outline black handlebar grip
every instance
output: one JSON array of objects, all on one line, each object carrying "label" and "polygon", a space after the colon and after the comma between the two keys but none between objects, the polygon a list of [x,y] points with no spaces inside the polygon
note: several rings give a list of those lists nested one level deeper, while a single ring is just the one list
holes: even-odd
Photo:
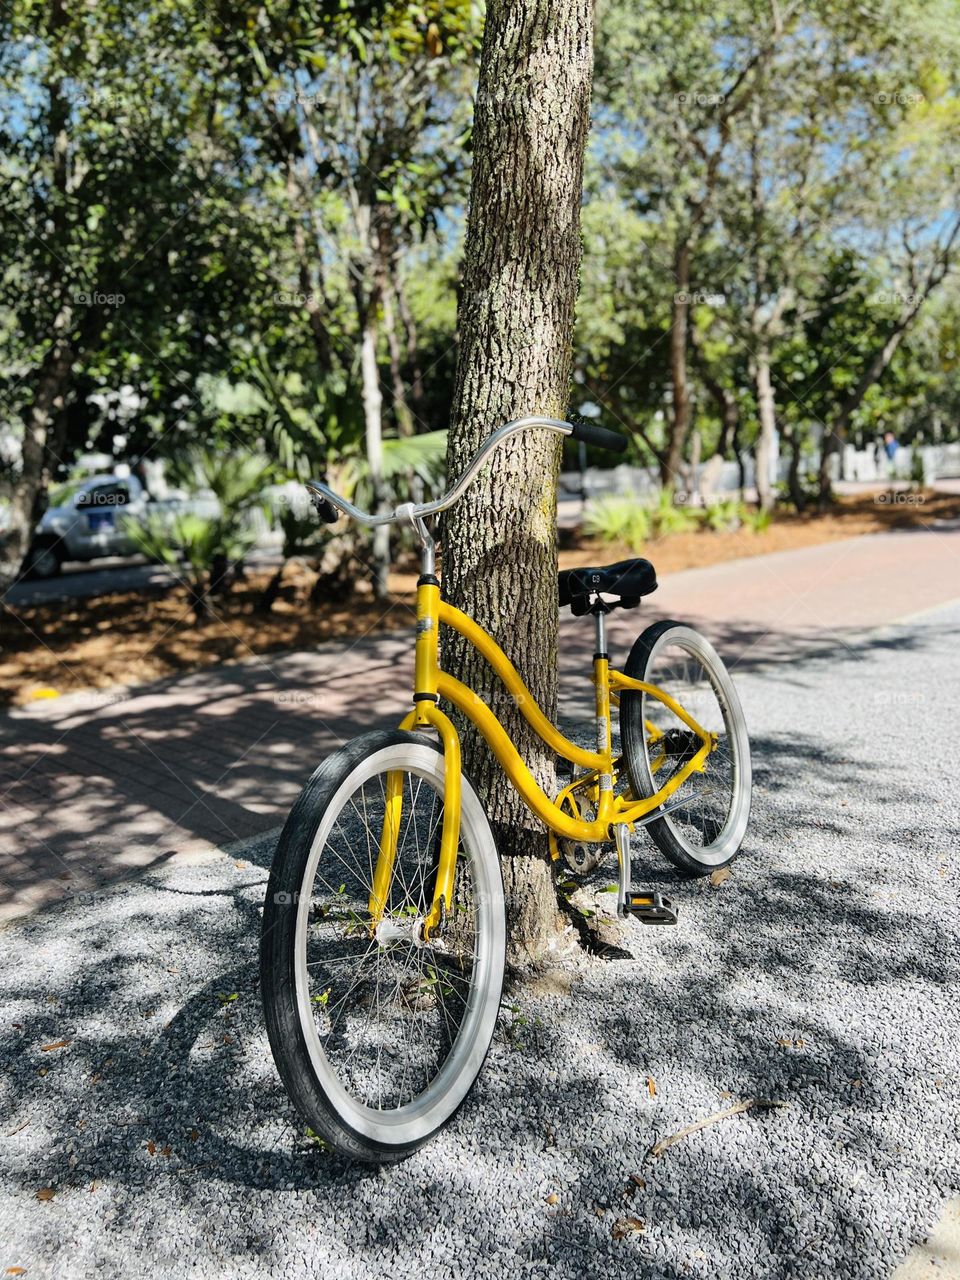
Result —
[{"label": "black handlebar grip", "polygon": [[339,513],[329,500],[312,490],[310,490],[310,495],[312,503],[317,513],[322,521],[327,524],[335,524],[339,517]]},{"label": "black handlebar grip", "polygon": [[579,421],[571,424],[572,428],[571,437],[586,444],[617,453],[625,451],[629,443],[627,437],[619,433],[586,421]]}]

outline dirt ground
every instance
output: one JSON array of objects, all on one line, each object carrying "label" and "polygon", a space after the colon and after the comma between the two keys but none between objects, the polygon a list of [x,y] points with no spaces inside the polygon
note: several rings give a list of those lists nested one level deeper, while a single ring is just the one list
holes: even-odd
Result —
[{"label": "dirt ground", "polygon": [[[390,575],[391,598],[385,605],[374,601],[366,583],[360,584],[353,600],[311,607],[308,598],[314,575],[304,566],[288,565],[282,594],[269,614],[257,607],[270,573],[252,573],[228,594],[213,601],[214,617],[198,627],[183,588],[174,587],[152,593],[128,592],[75,601],[62,601],[15,610],[5,606],[0,617],[0,705],[22,705],[36,699],[92,688],[143,684],[164,676],[271,651],[301,649],[337,637],[410,626],[413,616],[416,568]],[[960,517],[960,497],[936,494],[875,494],[843,499],[826,515],[779,514],[767,531],[691,532],[651,541],[642,553],[652,560],[661,578],[679,570],[882,531]],[[561,568],[608,563],[637,554],[628,548],[565,533],[560,553]]]}]

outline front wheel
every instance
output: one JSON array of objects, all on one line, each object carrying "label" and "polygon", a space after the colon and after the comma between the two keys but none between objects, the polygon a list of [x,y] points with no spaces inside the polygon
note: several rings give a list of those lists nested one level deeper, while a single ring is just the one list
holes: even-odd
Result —
[{"label": "front wheel", "polygon": [[[741,704],[727,670],[711,644],[693,629],[675,621],[663,621],[646,629],[634,644],[624,668],[625,675],[660,688],[681,705],[703,729],[716,735],[717,745],[708,755],[702,772],[693,771],[666,803],[677,807],[645,828],[665,856],[688,875],[703,875],[730,862],[741,846],[749,820],[752,778],[749,739]],[[621,694],[620,711],[621,742],[631,789],[636,798],[652,797],[696,754],[702,740],[664,704],[648,693],[636,691]]]},{"label": "front wheel", "polygon": [[[349,1157],[375,1163],[393,1162],[413,1152],[451,1121],[478,1076],[494,1032],[504,973],[505,925],[502,881],[494,840],[486,815],[469,781],[463,777],[460,834],[455,886],[442,931],[424,941],[421,924],[432,906],[444,805],[444,758],[438,746],[424,736],[397,731],[364,734],[328,758],[306,785],[283,828],[268,884],[261,942],[261,983],[268,1033],[277,1069],[301,1117],[316,1134]],[[396,857],[382,913],[371,914],[374,876],[386,821],[394,833]]]}]

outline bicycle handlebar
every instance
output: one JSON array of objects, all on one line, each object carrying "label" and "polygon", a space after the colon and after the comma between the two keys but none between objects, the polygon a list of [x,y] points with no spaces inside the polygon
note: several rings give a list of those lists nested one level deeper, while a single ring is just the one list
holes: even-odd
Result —
[{"label": "bicycle handlebar", "polygon": [[375,514],[362,511],[319,480],[306,481],[306,486],[319,516],[326,523],[336,523],[339,511],[360,523],[372,527],[392,523],[400,519],[417,520],[443,511],[458,501],[473,480],[484,461],[504,441],[526,430],[541,428],[613,451],[622,452],[628,444],[626,437],[607,429],[583,422],[575,423],[545,417],[529,416],[502,425],[487,438],[476,452],[454,486],[440,499],[424,504],[405,503],[388,513]]}]

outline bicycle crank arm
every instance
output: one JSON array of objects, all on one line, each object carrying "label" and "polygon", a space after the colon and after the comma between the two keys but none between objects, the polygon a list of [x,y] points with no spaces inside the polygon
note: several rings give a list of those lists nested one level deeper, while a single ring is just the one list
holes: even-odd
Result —
[{"label": "bicycle crank arm", "polygon": [[[613,828],[618,857],[619,877],[618,916],[632,915],[645,924],[677,925],[677,912],[670,899],[665,897],[658,890],[634,892],[632,888],[632,865],[629,829],[624,823]],[[639,821],[636,825],[643,825],[655,818],[678,807],[681,801],[661,808]]]}]

